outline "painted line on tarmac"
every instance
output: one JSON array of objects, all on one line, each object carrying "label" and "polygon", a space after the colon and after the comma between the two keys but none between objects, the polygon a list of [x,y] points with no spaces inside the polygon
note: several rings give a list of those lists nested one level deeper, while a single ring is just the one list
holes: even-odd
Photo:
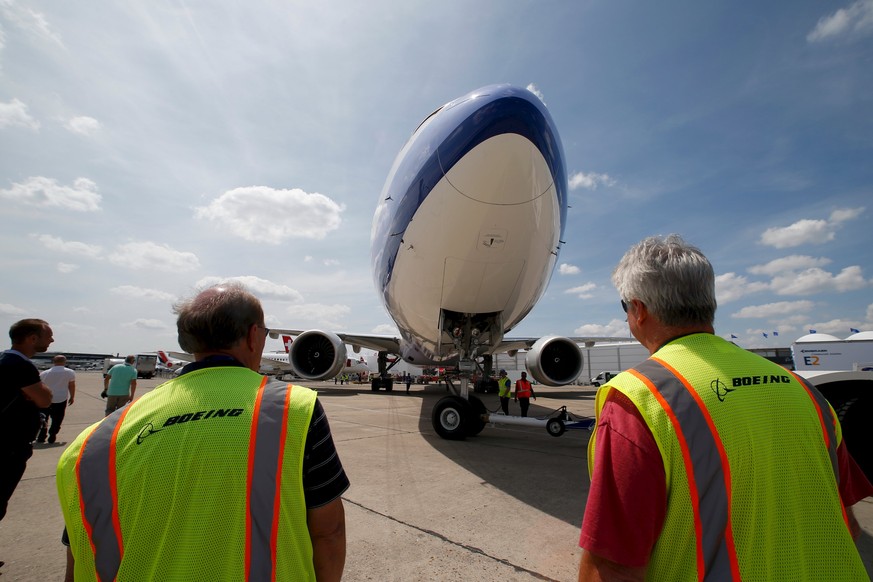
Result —
[{"label": "painted line on tarmac", "polygon": [[512,563],[506,560],[488,554],[481,549],[473,546],[456,542],[437,532],[408,523],[360,504],[343,496],[344,502],[351,504],[361,509],[389,520],[433,537],[474,554],[477,554],[512,568],[517,572],[529,575],[533,578],[549,582],[561,582]]}]

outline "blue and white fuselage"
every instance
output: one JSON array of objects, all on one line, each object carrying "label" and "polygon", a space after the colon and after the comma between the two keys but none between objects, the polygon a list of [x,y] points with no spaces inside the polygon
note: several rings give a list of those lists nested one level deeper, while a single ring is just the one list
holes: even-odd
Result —
[{"label": "blue and white fuselage", "polygon": [[554,123],[540,99],[527,90],[507,85],[495,85],[476,90],[441,107],[422,122],[398,155],[386,181],[374,218],[371,236],[371,256],[375,284],[390,315],[401,332],[400,356],[407,362],[424,365],[492,353],[501,342],[505,333],[517,325],[531,310],[545,290],[556,262],[567,213],[567,179],[561,143]]}]

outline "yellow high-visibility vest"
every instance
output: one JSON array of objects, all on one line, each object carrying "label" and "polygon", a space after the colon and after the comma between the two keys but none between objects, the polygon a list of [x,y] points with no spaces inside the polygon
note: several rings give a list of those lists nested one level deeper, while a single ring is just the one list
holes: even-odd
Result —
[{"label": "yellow high-visibility vest", "polygon": [[[667,512],[663,529],[653,549],[646,577],[651,580],[865,580],[867,575],[848,528],[846,513],[839,495],[836,449],[842,439],[839,423],[830,405],[814,387],[773,363],[711,334],[693,334],[670,342],[637,367],[619,375],[598,391],[595,404],[598,418],[609,391],[618,389],[634,403],[651,431],[660,450],[666,474]],[[593,471],[597,432],[589,441],[589,471]]]},{"label": "yellow high-visibility vest", "polygon": [[511,381],[507,376],[498,380],[499,390],[499,397],[509,397],[511,393]]},{"label": "yellow high-visibility vest", "polygon": [[245,368],[228,366],[193,371],[166,383],[84,431],[60,457],[57,474],[59,495],[75,561],[76,581],[209,580],[315,580],[301,476],[305,441],[317,394],[310,389],[274,381]]}]

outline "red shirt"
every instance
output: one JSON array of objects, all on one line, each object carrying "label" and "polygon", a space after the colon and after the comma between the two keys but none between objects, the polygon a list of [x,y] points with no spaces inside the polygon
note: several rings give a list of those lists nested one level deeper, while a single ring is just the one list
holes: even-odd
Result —
[{"label": "red shirt", "polygon": [[[665,473],[662,459],[654,438],[636,406],[621,392],[614,390],[606,398],[596,431],[595,468],[591,480],[582,527],[579,545],[591,553],[628,567],[644,567],[648,562],[651,551],[662,529],[666,513],[666,496]],[[850,455],[843,441],[837,450],[840,479],[839,492],[844,504],[848,507],[873,494],[873,487]]]}]

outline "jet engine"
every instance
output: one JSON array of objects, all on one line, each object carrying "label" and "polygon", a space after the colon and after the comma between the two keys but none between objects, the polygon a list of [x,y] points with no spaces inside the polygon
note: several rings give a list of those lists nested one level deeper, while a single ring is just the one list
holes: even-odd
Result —
[{"label": "jet engine", "polygon": [[296,375],[305,380],[322,380],[334,377],[343,369],[346,361],[347,354],[345,345],[336,334],[319,330],[309,330],[296,337],[289,347],[289,361]]},{"label": "jet engine", "polygon": [[550,386],[559,386],[575,383],[582,371],[584,358],[581,350],[577,344],[568,338],[554,335],[540,338],[527,353],[525,361],[528,370],[533,379],[540,383]]}]

